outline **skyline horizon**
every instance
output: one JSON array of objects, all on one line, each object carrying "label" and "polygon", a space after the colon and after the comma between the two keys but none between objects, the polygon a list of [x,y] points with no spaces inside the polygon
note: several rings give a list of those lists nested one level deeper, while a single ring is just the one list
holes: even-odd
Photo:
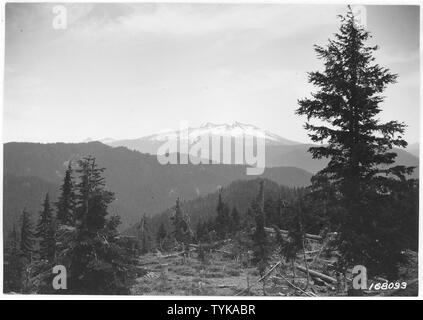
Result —
[{"label": "skyline horizon", "polygon": [[[108,145],[102,141],[110,141],[114,142],[118,141],[131,140],[144,139],[149,137],[166,133],[177,132],[180,130],[178,129],[167,128],[146,134],[141,136],[127,137],[118,138],[110,136],[100,136],[96,137],[92,136],[88,136],[82,140],[66,141],[53,140],[44,142],[40,141],[26,141],[28,140],[20,141],[14,140],[6,141],[5,142],[3,138],[3,144],[16,142],[17,143],[39,143],[43,144],[58,143],[81,143],[96,142],[101,142]],[[238,123],[243,125],[252,126],[258,129],[271,134],[276,135],[281,138],[295,144],[317,144],[312,141],[302,141],[289,139],[277,133],[258,126],[252,123],[245,123],[234,120],[232,123],[224,123],[204,122],[197,126],[188,126],[187,129],[194,129],[203,128],[206,124],[210,124],[214,126],[232,126]],[[410,145],[420,144],[420,139],[415,141],[405,141],[408,143],[407,147],[412,146]]]}]

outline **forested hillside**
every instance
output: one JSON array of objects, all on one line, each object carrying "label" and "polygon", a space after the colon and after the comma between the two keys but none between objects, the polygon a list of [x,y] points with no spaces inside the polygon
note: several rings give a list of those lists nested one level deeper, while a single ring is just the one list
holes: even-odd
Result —
[{"label": "forested hillside", "polygon": [[[58,187],[69,161],[74,162],[87,154],[95,156],[99,164],[107,168],[105,175],[108,187],[116,193],[116,200],[112,205],[111,210],[120,214],[122,219],[122,228],[126,228],[132,224],[136,223],[142,214],[154,215],[163,211],[173,205],[177,197],[187,200],[202,196],[214,191],[221,186],[225,186],[238,179],[253,179],[257,176],[247,176],[245,166],[215,164],[211,165],[162,165],[157,161],[157,157],[135,151],[131,151],[123,147],[113,148],[98,142],[71,144],[60,143],[50,144],[24,143],[8,143],[4,145],[4,174],[10,177],[6,180],[14,180],[13,176],[22,179],[29,177],[35,177],[45,185]],[[305,186],[310,184],[311,174],[301,169],[293,167],[282,167],[280,168],[267,168],[262,176],[269,178],[280,184],[288,186]],[[4,185],[4,208],[14,210],[25,203],[16,200],[22,199],[27,189],[34,193],[38,192],[32,185],[26,186],[14,182],[13,195],[9,190],[10,183]],[[16,212],[5,213],[5,227],[10,227],[12,222],[10,220]],[[36,209],[30,203],[28,209]],[[51,190],[53,199],[55,193]]]},{"label": "forested hillside", "polygon": [[[221,193],[222,197],[230,208],[236,208],[239,213],[240,221],[245,219],[247,212],[255,198],[259,187],[260,181],[265,181],[265,198],[266,208],[269,212],[271,206],[277,206],[277,201],[289,201],[297,197],[300,189],[291,188],[279,185],[272,180],[264,179],[257,179],[251,180],[238,180],[233,182],[226,187],[222,188]],[[206,223],[215,219],[217,214],[216,209],[220,192],[218,189],[214,192],[188,201],[181,201],[180,206],[189,217],[192,228],[195,228],[200,223]],[[167,230],[172,230],[171,217],[174,213],[174,206],[173,206],[161,213],[152,217],[149,221],[151,227],[150,231],[154,236],[158,231],[160,224],[163,224]],[[125,234],[134,235],[136,236],[139,225],[139,222],[125,231]]]}]

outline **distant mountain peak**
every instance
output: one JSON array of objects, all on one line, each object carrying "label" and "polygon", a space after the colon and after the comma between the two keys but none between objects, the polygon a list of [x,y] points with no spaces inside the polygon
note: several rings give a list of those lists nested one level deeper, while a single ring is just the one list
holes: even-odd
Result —
[{"label": "distant mountain peak", "polygon": [[301,143],[289,140],[269,131],[262,129],[254,125],[235,121],[230,124],[224,123],[203,122],[200,126],[187,128],[176,130],[169,130],[158,131],[157,133],[133,139],[116,140],[110,139],[111,140],[104,139],[98,141],[113,147],[118,147],[122,146],[130,149],[139,151],[143,153],[156,154],[159,147],[167,141],[171,141],[179,139],[184,140],[188,140],[190,145],[195,144],[202,136],[223,137],[229,137],[233,138],[242,137],[255,137],[259,134],[264,134],[265,138],[265,142],[267,146],[290,146],[301,145]]},{"label": "distant mountain peak", "polygon": [[199,137],[207,135],[214,136],[230,137],[249,136],[257,136],[258,132],[265,135],[266,143],[276,145],[294,145],[299,143],[283,138],[278,135],[262,129],[254,125],[239,122],[236,121],[231,124],[217,124],[210,122],[206,122],[197,127],[191,127],[181,130],[171,130],[143,137],[137,140],[162,141],[178,138],[181,136],[188,136],[190,143],[198,141]]},{"label": "distant mountain peak", "polygon": [[[242,128],[252,128],[260,130],[258,127],[250,124],[247,124],[236,121],[235,120],[232,124],[228,124],[224,123],[220,124],[216,124],[211,122],[207,122],[203,123],[198,127],[201,128],[214,128],[218,127],[233,128],[237,128],[235,127]],[[192,128],[195,129],[195,128],[196,127]]]}]

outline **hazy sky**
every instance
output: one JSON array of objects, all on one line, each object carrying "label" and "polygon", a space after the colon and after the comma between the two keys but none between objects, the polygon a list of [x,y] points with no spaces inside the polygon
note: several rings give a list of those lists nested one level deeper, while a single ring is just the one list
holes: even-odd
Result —
[{"label": "hazy sky", "polygon": [[[338,14],[346,13],[346,6],[321,5],[243,4],[227,5],[185,4],[93,4],[66,4],[68,24],[65,30],[55,30],[52,26],[52,4],[10,4],[6,4],[6,47],[4,119],[3,133],[4,141],[64,142],[77,142],[88,138],[136,138],[169,128],[177,129],[180,121],[187,121],[193,127],[205,122],[230,123],[237,121],[253,124],[292,140],[308,142],[307,132],[302,127],[305,119],[294,115],[298,99],[307,96],[313,89],[307,82],[306,72],[322,68],[313,51],[313,44],[324,44],[339,28]],[[399,74],[398,83],[390,86],[386,93],[387,99],[383,106],[382,120],[399,120],[408,123],[406,137],[411,143],[419,140],[419,8],[415,6],[367,6],[367,25],[373,36],[372,42],[381,46],[376,61]]]}]

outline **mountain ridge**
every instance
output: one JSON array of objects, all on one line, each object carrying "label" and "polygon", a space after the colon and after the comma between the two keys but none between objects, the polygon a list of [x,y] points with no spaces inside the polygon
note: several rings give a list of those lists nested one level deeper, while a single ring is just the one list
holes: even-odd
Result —
[{"label": "mountain ridge", "polygon": [[[158,214],[172,205],[178,196],[184,199],[192,199],[209,193],[236,180],[257,178],[257,176],[247,176],[245,166],[238,165],[206,164],[194,165],[162,165],[158,163],[157,157],[120,147],[113,148],[98,142],[73,144],[60,143],[50,144],[28,143],[8,143],[4,145],[4,175],[25,178],[31,176],[41,179],[49,185],[57,188],[61,185],[64,173],[69,161],[74,161],[86,155],[96,156],[98,165],[106,168],[104,175],[109,189],[117,194],[113,212],[122,214],[122,229],[133,223],[144,213],[151,215]],[[281,184],[292,186],[304,186],[310,184],[311,173],[294,167],[284,168],[267,168],[262,176],[270,178]],[[4,185],[4,202],[9,207],[15,207],[16,198],[10,193],[7,185]],[[23,187],[19,187],[17,193],[25,192]],[[41,205],[42,196],[39,200]]]},{"label": "mountain ridge", "polygon": [[[207,121],[198,127],[189,128],[192,132],[190,139],[190,143],[195,143],[202,133],[208,133],[215,136],[222,132],[222,136],[227,136],[231,134],[232,142],[230,150],[232,162],[234,162],[235,156],[234,139],[242,133],[252,134],[260,132],[265,132],[267,138],[265,146],[265,163],[266,167],[296,167],[312,173],[316,173],[327,165],[328,159],[313,159],[311,154],[307,150],[316,144],[309,143],[302,143],[289,140],[268,131],[263,130],[256,126],[239,122],[235,122],[231,125],[227,124],[215,124]],[[164,132],[153,134],[134,139],[126,139],[118,140],[102,139],[103,143],[113,147],[122,147],[148,154],[157,155],[159,149],[173,133],[178,137],[177,130],[168,130]],[[410,145],[405,149],[401,149],[395,148],[394,150],[398,155],[396,163],[408,166],[419,166],[418,151],[418,142]],[[418,178],[418,168],[412,177]]]}]

